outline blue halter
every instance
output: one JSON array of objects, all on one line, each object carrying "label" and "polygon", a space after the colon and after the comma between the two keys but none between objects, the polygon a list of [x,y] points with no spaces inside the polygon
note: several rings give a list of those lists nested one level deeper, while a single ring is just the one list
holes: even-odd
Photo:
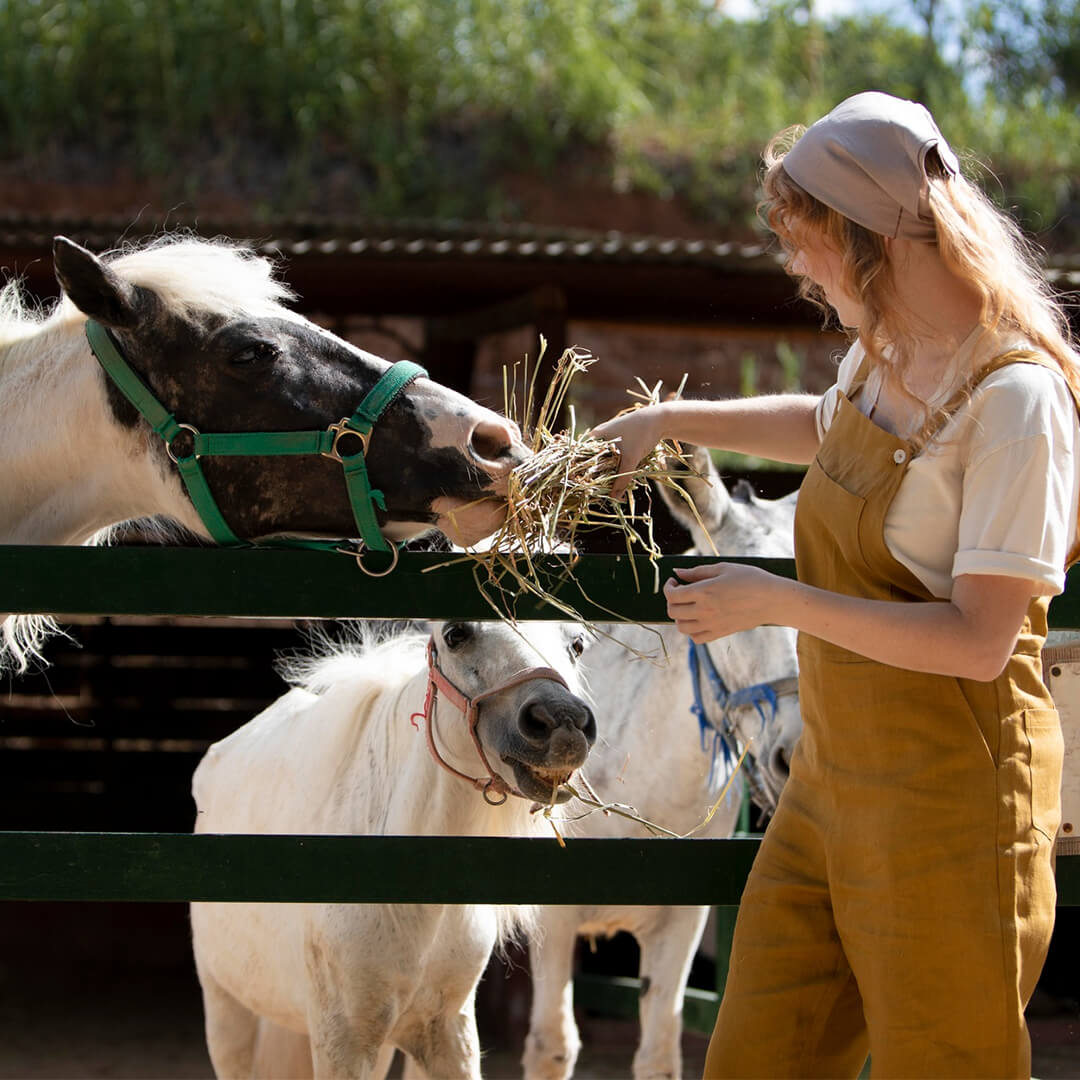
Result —
[{"label": "blue halter", "polygon": [[[752,705],[757,711],[763,728],[775,718],[777,707],[777,693],[772,683],[759,683],[734,691],[729,690],[706,646],[691,641],[688,654],[689,667],[694,696],[691,712],[696,716],[699,724],[702,751],[707,751],[706,738],[707,730],[712,732],[711,758],[708,785],[711,790],[716,784],[716,763],[721,753],[728,770],[734,768],[740,753],[736,731],[730,715],[737,709]],[[757,765],[752,754],[748,754],[744,763],[747,782],[752,797],[758,805],[767,806]],[[709,682],[713,697],[720,710],[719,725],[710,719],[703,699],[701,674],[703,669]]]}]

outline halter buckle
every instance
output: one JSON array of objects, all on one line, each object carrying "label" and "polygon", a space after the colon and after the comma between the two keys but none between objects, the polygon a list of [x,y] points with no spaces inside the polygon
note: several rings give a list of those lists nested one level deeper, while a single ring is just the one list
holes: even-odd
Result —
[{"label": "halter buckle", "polygon": [[356,457],[355,453],[342,456],[339,444],[343,437],[350,436],[359,439],[361,444],[359,453],[367,455],[370,437],[370,433],[362,432],[351,426],[349,418],[344,418],[338,422],[330,425],[325,430],[335,433],[330,450],[321,452],[321,456],[343,463],[344,456]]}]

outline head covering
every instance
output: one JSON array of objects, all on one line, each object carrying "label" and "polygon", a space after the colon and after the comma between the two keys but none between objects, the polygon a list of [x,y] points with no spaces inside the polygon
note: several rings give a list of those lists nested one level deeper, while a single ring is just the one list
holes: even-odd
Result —
[{"label": "head covering", "polygon": [[949,175],[959,174],[959,162],[924,105],[878,92],[863,92],[845,100],[807,129],[782,160],[783,168],[796,183],[821,202],[872,231],[888,237],[901,237],[933,243],[937,234],[929,208],[925,161],[928,152],[935,149],[943,167]]}]

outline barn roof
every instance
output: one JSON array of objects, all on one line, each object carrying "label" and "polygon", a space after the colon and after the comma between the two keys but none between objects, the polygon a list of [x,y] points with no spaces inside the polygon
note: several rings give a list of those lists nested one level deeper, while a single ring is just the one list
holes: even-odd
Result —
[{"label": "barn roof", "polygon": [[[452,221],[346,219],[299,215],[267,221],[169,218],[166,228],[189,228],[204,236],[222,235],[251,241],[259,251],[283,259],[285,276],[301,296],[302,307],[332,314],[371,313],[439,316],[498,303],[541,287],[561,289],[571,316],[632,321],[742,321],[792,303],[794,292],[775,252],[757,244],[700,238],[642,235],[614,231]],[[55,292],[50,257],[52,238],[62,234],[98,251],[164,230],[117,216],[77,218],[0,213],[0,267],[23,275],[33,292]]]},{"label": "barn roof", "polygon": [[[820,324],[820,317],[798,298],[776,250],[758,243],[531,225],[412,219],[391,220],[300,215],[258,221],[220,218],[171,216],[165,225],[115,216],[75,217],[9,213],[0,215],[0,269],[21,275],[31,290],[45,296],[56,291],[51,266],[52,237],[63,234],[97,251],[170,229],[190,229],[203,236],[223,236],[250,241],[260,252],[283,260],[285,276],[301,296],[300,307],[332,315],[373,314],[437,317],[498,304],[540,288],[559,290],[570,317],[632,322],[790,325]],[[1047,258],[1047,278],[1063,291],[1080,290],[1080,254],[1059,254]]]}]

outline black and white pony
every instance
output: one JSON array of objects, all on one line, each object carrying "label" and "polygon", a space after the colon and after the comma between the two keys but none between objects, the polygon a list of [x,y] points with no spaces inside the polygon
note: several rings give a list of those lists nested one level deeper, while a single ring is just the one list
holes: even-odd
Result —
[{"label": "black and white pony", "polygon": [[[65,295],[49,312],[30,310],[14,283],[0,295],[0,544],[70,544],[100,543],[109,527],[133,518],[163,518],[200,537],[231,543],[287,537],[310,541],[362,537],[366,546],[394,551],[393,544],[435,528],[462,545],[494,532],[504,519],[507,475],[527,454],[514,424],[430,379],[415,365],[391,365],[327,332],[287,307],[292,292],[275,277],[272,264],[238,243],[168,236],[102,259],[62,237],[54,241],[54,268]],[[4,619],[0,659],[23,668],[49,628],[39,617]]]},{"label": "black and white pony", "polygon": [[[780,627],[764,627],[726,637],[698,650],[671,624],[653,626],[613,625],[586,650],[581,663],[602,732],[585,772],[602,800],[633,806],[640,816],[681,836],[701,825],[744,749],[748,753],[735,780],[748,779],[755,800],[766,813],[773,808],[786,779],[790,757],[801,730],[794,631]],[[708,915],[708,907],[564,906],[540,907],[537,932],[529,941],[533,997],[523,1064],[526,1080],[564,1080],[572,1075],[581,1043],[573,1012],[573,973],[576,937],[631,932],[640,944],[640,1040],[633,1061],[634,1078],[681,1076],[682,998]],[[731,496],[703,450],[694,454],[694,466],[704,475],[683,480],[712,544],[684,502],[661,488],[665,501],[693,535],[692,555],[723,555],[791,558],[795,496],[761,501],[743,484]],[[579,804],[570,803],[566,831],[571,836],[614,837],[647,835],[641,825],[622,816],[594,813],[581,819]],[[743,788],[738,781],[699,837],[730,837],[737,825]],[[662,638],[667,659],[656,663],[635,659],[620,641],[645,654],[657,651],[656,633]]]}]

